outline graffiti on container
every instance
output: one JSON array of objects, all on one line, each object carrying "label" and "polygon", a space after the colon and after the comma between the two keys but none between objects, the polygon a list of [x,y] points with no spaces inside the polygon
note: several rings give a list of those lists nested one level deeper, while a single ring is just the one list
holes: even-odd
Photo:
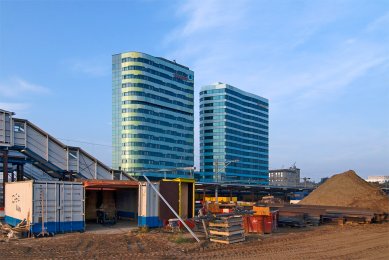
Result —
[{"label": "graffiti on container", "polygon": [[17,211],[21,212],[21,208],[18,204],[20,201],[20,195],[16,193],[12,195],[12,203],[17,205],[15,205],[16,211]]}]

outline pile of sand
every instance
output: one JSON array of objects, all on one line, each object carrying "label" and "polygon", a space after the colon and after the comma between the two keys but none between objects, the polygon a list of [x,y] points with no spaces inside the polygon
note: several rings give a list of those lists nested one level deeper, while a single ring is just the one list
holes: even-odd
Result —
[{"label": "pile of sand", "polygon": [[389,212],[389,197],[380,189],[360,178],[354,171],[350,170],[349,171],[339,174],[334,175],[323,184],[316,189],[299,203],[303,205],[339,206],[371,209],[380,212]]}]

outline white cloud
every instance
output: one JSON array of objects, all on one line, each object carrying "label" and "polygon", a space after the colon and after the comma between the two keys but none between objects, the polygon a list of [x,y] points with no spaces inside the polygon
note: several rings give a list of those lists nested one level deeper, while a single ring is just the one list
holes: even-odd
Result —
[{"label": "white cloud", "polygon": [[44,87],[27,81],[19,77],[15,77],[3,82],[0,82],[0,97],[7,98],[16,98],[21,97],[32,94],[47,94],[50,92],[49,89]]},{"label": "white cloud", "polygon": [[1,102],[0,105],[0,109],[2,109],[8,111],[18,113],[26,110],[31,107],[29,103],[5,103]]},{"label": "white cloud", "polygon": [[[348,11],[347,2],[337,5],[306,2],[295,8],[293,5],[277,3],[259,3],[255,1],[206,1],[187,1],[177,9],[178,16],[186,18],[173,30],[168,40],[178,44],[168,55],[190,66],[195,72],[197,92],[199,86],[219,81],[227,83],[270,99],[276,103],[285,101],[290,104],[291,100],[298,104],[303,99],[306,105],[314,105],[317,100],[321,100],[323,95],[331,93],[333,98],[342,94],[342,89],[346,89],[349,84],[363,75],[372,68],[386,64],[388,57],[388,47],[368,35],[366,29],[373,26],[375,30],[385,28],[387,15],[380,17],[352,35],[339,36],[337,32],[333,34],[326,32],[330,30],[336,31],[336,23],[341,22]],[[268,15],[269,9],[273,11],[272,15]]]},{"label": "white cloud", "polygon": [[63,63],[73,72],[80,74],[82,74],[94,77],[99,77],[106,76],[110,74],[110,61],[104,59],[96,58],[86,59],[82,59],[76,58],[78,59],[70,59],[64,62]]},{"label": "white cloud", "polygon": [[[303,119],[307,111],[314,111],[332,99],[338,99],[347,93],[353,95],[349,90],[350,86],[360,78],[377,68],[381,69],[389,65],[389,45],[384,41],[379,41],[388,30],[387,15],[377,18],[371,17],[363,22],[353,23],[356,14],[352,2],[342,2],[331,4],[326,2],[310,1],[296,2],[242,1],[187,1],[177,8],[178,25],[168,34],[166,41],[170,51],[165,55],[185,64],[195,71],[195,93],[199,93],[200,86],[219,81],[230,84],[242,89],[270,99],[272,117],[276,113],[283,116],[291,109],[299,109],[299,116]],[[198,131],[196,131],[195,150],[198,154]]]}]

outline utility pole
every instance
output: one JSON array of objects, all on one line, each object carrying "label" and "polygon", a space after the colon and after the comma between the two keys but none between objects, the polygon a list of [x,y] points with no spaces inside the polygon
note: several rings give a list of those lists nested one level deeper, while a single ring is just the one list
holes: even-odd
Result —
[{"label": "utility pole", "polygon": [[306,177],[302,178],[300,178],[304,180],[304,188],[308,187],[307,186],[306,183],[307,185],[307,180],[310,180],[312,178]]},{"label": "utility pole", "polygon": [[218,164],[219,166],[219,161],[220,160],[216,159],[215,170],[216,181],[215,196],[215,203],[219,204],[218,203],[218,193],[219,177],[218,179],[219,173],[220,173],[224,170],[225,170],[226,167],[232,163],[240,161],[238,159],[234,160],[223,162],[224,166],[219,170]]}]

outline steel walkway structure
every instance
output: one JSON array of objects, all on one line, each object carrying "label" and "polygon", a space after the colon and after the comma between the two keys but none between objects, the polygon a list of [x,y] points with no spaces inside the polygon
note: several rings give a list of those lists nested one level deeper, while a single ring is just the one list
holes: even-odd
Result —
[{"label": "steel walkway structure", "polygon": [[34,124],[27,120],[13,117],[14,113],[0,109],[0,149],[8,155],[5,163],[5,156],[0,157],[0,162],[2,165],[0,171],[4,171],[4,163],[14,165],[23,165],[23,169],[24,177],[31,179],[57,179],[61,180],[78,178],[83,179],[129,179],[127,174],[123,172],[114,170],[107,166],[97,159],[79,147],[70,146],[66,145],[43,130]]}]

